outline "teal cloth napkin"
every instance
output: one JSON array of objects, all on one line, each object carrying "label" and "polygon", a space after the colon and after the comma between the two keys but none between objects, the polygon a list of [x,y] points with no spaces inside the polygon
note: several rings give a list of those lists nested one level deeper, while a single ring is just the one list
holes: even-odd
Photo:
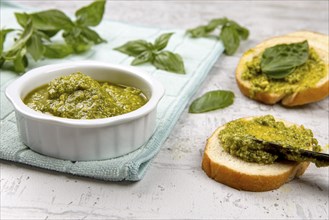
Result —
[{"label": "teal cloth napkin", "polygon": [[[136,181],[142,179],[152,159],[159,151],[190,99],[199,87],[218,58],[223,51],[223,44],[213,39],[192,39],[185,35],[184,30],[175,30],[152,28],[105,20],[95,29],[104,38],[109,42],[105,43],[96,46],[88,52],[82,55],[72,55],[64,60],[56,59],[49,59],[29,64],[29,69],[48,64],[60,63],[65,61],[84,60],[95,60],[110,63],[126,65],[130,65],[133,58],[112,49],[130,40],[143,39],[152,41],[158,36],[163,33],[171,32],[175,33],[172,37],[166,49],[179,53],[183,58],[185,65],[186,71],[185,75],[176,74],[156,69],[153,66],[145,64],[137,67],[143,69],[158,80],[164,85],[166,92],[158,107],[157,118],[157,126],[154,135],[149,139],[147,143],[133,152],[117,158],[99,161],[70,161],[53,158],[36,153],[21,143],[17,129],[16,124],[15,114],[12,106],[6,98],[4,94],[7,85],[19,77],[18,75],[13,72],[1,70],[1,137],[0,158],[51,170],[109,181],[119,181],[123,180]],[[28,10],[8,4],[1,3],[1,28],[7,27],[8,28],[18,27],[14,16],[14,12],[20,12]]]}]

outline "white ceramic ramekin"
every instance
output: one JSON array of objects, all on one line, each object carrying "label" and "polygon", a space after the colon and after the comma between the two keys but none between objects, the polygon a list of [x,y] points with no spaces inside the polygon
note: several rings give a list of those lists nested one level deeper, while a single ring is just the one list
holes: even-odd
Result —
[{"label": "white ceramic ramekin", "polygon": [[[155,129],[156,123],[156,112],[157,106],[164,93],[163,86],[144,72],[135,68],[89,61],[78,62],[50,65],[37,68],[29,71],[8,86],[6,90],[6,96],[12,103],[15,109],[18,129],[22,142],[36,152],[52,157],[74,161],[95,160],[99,160],[112,158],[120,156],[136,150],[148,140],[152,135]],[[61,118],[52,116],[35,111],[25,105],[22,100],[29,92],[38,87],[46,84],[53,79],[63,75],[67,75],[78,71],[84,73],[99,81],[108,81],[113,83],[131,86],[141,89],[148,99],[147,103],[139,109],[129,113],[109,118],[85,120]]]}]

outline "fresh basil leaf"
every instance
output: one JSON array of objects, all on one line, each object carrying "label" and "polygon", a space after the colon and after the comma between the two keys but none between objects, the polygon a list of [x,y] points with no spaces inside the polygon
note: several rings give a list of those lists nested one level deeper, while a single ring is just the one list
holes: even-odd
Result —
[{"label": "fresh basil leaf", "polygon": [[153,53],[150,51],[145,51],[143,52],[133,60],[131,64],[134,65],[138,65],[143,64],[147,62],[152,62],[153,58]]},{"label": "fresh basil leaf", "polygon": [[39,30],[39,32],[41,32],[46,35],[49,39],[54,36],[60,31],[58,30],[41,30],[43,31]]},{"label": "fresh basil leaf", "polygon": [[37,35],[35,34],[31,36],[31,37],[27,42],[26,46],[27,50],[28,53],[31,54],[32,58],[36,61],[42,58],[45,50],[44,46],[42,42],[42,39]]},{"label": "fresh basil leaf", "polygon": [[34,28],[33,34],[37,35],[39,37],[43,40],[47,42],[51,42],[51,37],[49,37],[49,35],[43,31],[35,30]]},{"label": "fresh basil leaf", "polygon": [[179,54],[173,53],[169,51],[163,51],[155,55],[154,59],[153,64],[156,68],[171,72],[182,74],[186,74],[185,73],[184,63],[183,60]]},{"label": "fresh basil leaf", "polygon": [[10,60],[14,60],[18,53],[24,48],[25,48],[27,41],[29,40],[33,33],[33,28],[31,19],[30,18],[23,32],[20,36],[15,42],[13,46],[4,54],[4,58]]},{"label": "fresh basil leaf", "polygon": [[48,58],[63,58],[73,53],[74,52],[73,48],[69,45],[64,44],[60,44],[56,43],[58,44],[53,44],[45,45],[45,49],[44,56]]},{"label": "fresh basil leaf", "polygon": [[161,35],[155,40],[154,47],[157,51],[163,50],[167,45],[169,40],[173,34],[174,33],[166,33]]},{"label": "fresh basil leaf", "polygon": [[249,35],[249,30],[241,26],[237,23],[234,21],[230,21],[231,24],[237,31],[242,40],[244,40],[248,39]]},{"label": "fresh basil leaf", "polygon": [[233,55],[236,51],[238,48],[240,44],[240,40],[239,35],[236,29],[231,25],[227,26],[224,26],[221,31],[220,35],[220,39],[222,40],[225,50],[225,54],[229,55]]},{"label": "fresh basil leaf", "polygon": [[78,43],[80,44],[76,44],[74,47],[74,49],[75,53],[80,54],[78,53],[83,53],[91,49],[92,45],[91,43]]},{"label": "fresh basil leaf", "polygon": [[25,27],[27,23],[29,18],[30,18],[29,14],[25,13],[15,13],[16,20],[20,26],[24,28]]},{"label": "fresh basil leaf", "polygon": [[222,90],[214,90],[216,91],[211,91],[206,93],[192,102],[189,108],[189,113],[202,113],[224,108],[230,106],[234,101],[234,93],[230,91]]},{"label": "fresh basil leaf", "polygon": [[220,32],[219,39],[223,42],[225,49],[225,54],[229,55],[233,55],[236,51],[238,48],[240,44],[240,38],[244,40],[246,40],[249,36],[249,30],[244,27],[243,27],[236,22],[232,20],[230,20],[225,17],[221,18],[213,19],[206,25],[202,25],[192,29],[188,29],[187,32],[192,38],[205,37],[210,36],[211,33],[221,26],[221,30]]},{"label": "fresh basil leaf", "polygon": [[192,29],[187,30],[187,33],[191,35],[191,37],[195,38],[204,37],[208,35],[212,32],[218,27],[224,25],[229,21],[228,19],[224,17],[224,18],[213,19],[206,25],[202,25]]},{"label": "fresh basil leaf", "polygon": [[208,24],[206,27],[207,32],[211,32],[215,30],[218,26],[222,26],[226,24],[229,20],[225,17],[224,18],[212,19]]},{"label": "fresh basil leaf", "polygon": [[285,77],[291,73],[296,69],[296,67],[292,67],[294,68],[286,69],[274,72],[268,72],[265,74],[271,78],[276,79],[281,79]]},{"label": "fresh basil leaf", "polygon": [[1,29],[0,32],[0,56],[1,56],[3,51],[3,47],[6,37],[7,34],[15,30],[13,29]]},{"label": "fresh basil leaf", "polygon": [[26,67],[27,67],[28,63],[27,59],[25,55],[26,54],[26,50],[25,49],[21,49],[16,55],[14,61],[13,59],[14,67],[15,72],[20,73],[24,72]]},{"label": "fresh basil leaf", "polygon": [[97,26],[101,21],[104,13],[106,0],[97,0],[87,6],[83,7],[77,11],[76,12],[75,14],[77,18],[77,21],[76,21],[78,25],[87,26]]},{"label": "fresh basil leaf", "polygon": [[151,44],[144,40],[137,40],[133,41],[129,41],[123,45],[113,49],[119,51],[122,53],[126,54],[130,56],[134,56],[135,57],[147,50],[152,50],[152,48],[153,48]]},{"label": "fresh basil leaf", "polygon": [[15,13],[16,18],[19,23],[22,27],[25,27],[29,16],[32,20],[34,28],[39,30],[50,31],[58,31],[64,29],[69,29],[73,27],[73,23],[68,16],[65,15],[62,11],[54,9],[50,10],[48,10],[34,13],[30,14],[23,13]]},{"label": "fresh basil leaf", "polygon": [[6,60],[2,57],[0,57],[0,69],[2,67]]},{"label": "fresh basil leaf", "polygon": [[194,38],[204,37],[208,35],[209,32],[207,30],[207,26],[203,25],[192,29],[188,29],[186,32],[188,35],[189,33],[191,37]]},{"label": "fresh basil leaf", "polygon": [[82,30],[81,34],[87,39],[90,41],[94,42],[95,44],[99,44],[107,41],[102,38],[101,38],[99,34],[93,30],[87,27],[83,27]]},{"label": "fresh basil leaf", "polygon": [[265,49],[262,55],[261,60],[261,68],[262,72],[273,78],[283,78],[287,75],[291,73],[297,67],[303,64],[307,61],[309,54],[309,46],[307,40],[302,42],[289,44],[281,44]]},{"label": "fresh basil leaf", "polygon": [[169,40],[173,33],[167,33],[163,34],[156,39],[154,45],[144,40],[140,40],[130,41],[121,46],[113,49],[121,52],[135,57],[136,58],[132,61],[132,65],[137,65],[142,64],[147,62],[151,62],[156,68],[176,73],[185,74],[184,62],[180,55],[173,53],[169,51],[162,51],[167,45]]},{"label": "fresh basil leaf", "polygon": [[63,37],[64,37],[66,43],[72,47],[75,53],[80,53],[84,52],[88,50],[92,47],[93,44],[94,43],[84,37],[81,33],[82,33],[82,29],[79,27],[75,27],[70,30],[63,33]]}]

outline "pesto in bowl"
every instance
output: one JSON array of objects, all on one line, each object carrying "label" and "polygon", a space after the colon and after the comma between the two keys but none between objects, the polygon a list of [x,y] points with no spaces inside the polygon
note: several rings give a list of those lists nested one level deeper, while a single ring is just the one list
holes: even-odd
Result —
[{"label": "pesto in bowl", "polygon": [[94,119],[111,117],[127,113],[135,110],[144,105],[147,101],[147,99],[140,89],[134,87],[115,84],[108,82],[100,82],[93,79],[91,77],[80,72],[76,72],[66,76],[62,76],[52,80],[46,85],[44,85],[30,92],[23,100],[26,105],[37,111],[59,117],[75,119]]},{"label": "pesto in bowl", "polygon": [[[32,150],[41,154],[60,159],[75,161],[103,160],[118,157],[136,150],[148,141],[156,129],[157,107],[164,93],[164,87],[147,72],[132,67],[85,60],[83,61],[48,65],[30,70],[9,85],[6,89],[6,96],[13,105],[15,112],[17,126],[22,142]],[[38,90],[53,80],[53,85],[49,87],[49,91],[43,90],[50,96],[45,99],[50,103],[39,105],[43,107],[49,106],[52,110],[48,109],[44,112],[32,109],[22,101],[29,98],[30,91]],[[129,87],[129,98],[125,97],[121,98],[116,96],[119,102],[111,103],[107,94],[122,85],[126,86],[123,90]],[[122,102],[131,101],[131,93],[141,95],[145,98],[137,109],[124,113],[130,109],[124,109]],[[69,74],[81,72],[87,75],[75,74],[76,78]],[[102,118],[88,119],[96,115],[101,115]],[[108,90],[111,85],[116,85],[114,89]],[[92,89],[88,88],[87,84],[93,84]],[[36,100],[33,105],[38,108]],[[79,108],[86,108],[80,112]],[[56,82],[63,80],[62,84]],[[120,94],[126,93],[121,90]],[[71,111],[70,108],[77,108]],[[94,110],[95,102],[97,104]],[[107,106],[105,110],[103,105]]]}]

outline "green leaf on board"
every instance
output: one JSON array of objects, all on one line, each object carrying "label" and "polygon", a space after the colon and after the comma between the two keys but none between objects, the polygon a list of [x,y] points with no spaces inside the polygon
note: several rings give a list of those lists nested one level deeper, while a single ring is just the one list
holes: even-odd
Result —
[{"label": "green leaf on board", "polygon": [[113,49],[116,50],[122,53],[126,54],[130,56],[134,56],[134,57],[138,56],[145,51],[150,50],[152,50],[152,44],[144,40],[136,40],[132,41],[129,41],[121,46]]},{"label": "green leaf on board", "polygon": [[77,18],[77,21],[76,21],[78,25],[87,26],[96,26],[101,22],[105,9],[105,5],[106,1],[104,0],[97,0],[95,1],[89,5],[77,10],[75,14]]},{"label": "green leaf on board", "polygon": [[165,33],[157,37],[153,44],[144,40],[138,40],[130,41],[114,49],[122,53],[135,57],[131,64],[134,65],[138,65],[143,64],[149,62],[155,66],[156,68],[170,72],[181,74],[185,74],[184,62],[182,58],[179,54],[168,51],[162,51],[167,45],[173,33]]},{"label": "green leaf on board", "polygon": [[160,53],[156,54],[154,59],[153,64],[156,68],[171,72],[182,74],[186,74],[185,73],[184,63],[183,60],[179,54],[170,52],[171,51],[161,51]]},{"label": "green leaf on board", "polygon": [[154,47],[157,51],[163,50],[167,45],[169,40],[173,34],[174,33],[166,33],[161,35],[155,40]]},{"label": "green leaf on board", "polygon": [[152,52],[148,50],[147,50],[143,52],[136,57],[135,58],[132,62],[131,64],[134,65],[138,65],[143,64],[148,62],[152,62],[152,61],[154,57]]}]

